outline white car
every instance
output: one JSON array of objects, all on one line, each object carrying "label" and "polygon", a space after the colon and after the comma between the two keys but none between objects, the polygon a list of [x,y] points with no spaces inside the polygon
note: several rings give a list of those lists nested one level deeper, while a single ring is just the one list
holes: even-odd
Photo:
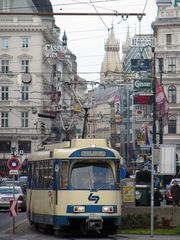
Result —
[{"label": "white car", "polygon": [[179,186],[180,184],[180,178],[173,178],[170,183],[169,186],[172,187],[174,183],[175,180]]},{"label": "white car", "polygon": [[15,195],[15,200],[19,201],[18,202],[18,208],[22,210],[20,211],[26,211],[26,202],[25,195],[23,193],[21,186],[15,186],[14,191],[12,185],[8,185],[10,186],[0,186],[0,209],[5,209],[9,208],[10,200],[13,200],[13,190]]}]

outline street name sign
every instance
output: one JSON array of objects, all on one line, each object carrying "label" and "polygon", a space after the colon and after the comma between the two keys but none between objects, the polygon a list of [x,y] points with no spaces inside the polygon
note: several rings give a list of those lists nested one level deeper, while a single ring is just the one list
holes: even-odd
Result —
[{"label": "street name sign", "polygon": [[11,175],[18,175],[18,170],[10,170],[9,173]]}]

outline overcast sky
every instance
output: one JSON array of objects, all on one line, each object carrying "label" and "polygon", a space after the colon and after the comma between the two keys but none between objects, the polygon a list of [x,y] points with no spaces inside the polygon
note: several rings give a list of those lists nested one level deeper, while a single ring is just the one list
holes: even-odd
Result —
[{"label": "overcast sky", "polygon": [[61,39],[65,30],[68,40],[68,47],[70,51],[76,55],[78,66],[78,74],[83,78],[90,81],[98,81],[100,77],[99,74],[104,54],[104,43],[108,36],[108,29],[110,29],[113,22],[116,37],[120,43],[120,56],[122,59],[121,48],[121,44],[125,41],[128,23],[131,37],[135,34],[148,34],[152,33],[151,24],[155,19],[157,12],[156,0],[92,0],[50,0],[53,6],[54,12],[62,12],[64,13],[69,12],[73,13],[84,12],[100,13],[105,12],[112,13],[116,11],[120,13],[141,13],[144,11],[145,15],[141,22],[141,27],[139,30],[139,22],[137,17],[131,16],[126,20],[122,20],[122,16],[59,16],[55,16],[56,24],[61,30]]}]

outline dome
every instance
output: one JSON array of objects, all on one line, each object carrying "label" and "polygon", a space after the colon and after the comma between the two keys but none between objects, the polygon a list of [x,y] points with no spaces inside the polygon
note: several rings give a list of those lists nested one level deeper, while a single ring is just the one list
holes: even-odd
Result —
[{"label": "dome", "polygon": [[40,0],[32,0],[32,1],[37,9],[39,13],[40,12],[53,12],[52,4],[51,4],[50,0],[42,0],[44,1]]}]

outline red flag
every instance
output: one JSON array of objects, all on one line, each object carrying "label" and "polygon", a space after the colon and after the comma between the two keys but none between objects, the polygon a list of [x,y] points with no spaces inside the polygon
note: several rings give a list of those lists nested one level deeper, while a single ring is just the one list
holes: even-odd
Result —
[{"label": "red flag", "polygon": [[161,85],[159,80],[156,79],[156,117],[159,121],[162,117],[162,122],[163,126],[166,126],[168,123],[168,101],[166,96],[164,90],[163,86]]}]

